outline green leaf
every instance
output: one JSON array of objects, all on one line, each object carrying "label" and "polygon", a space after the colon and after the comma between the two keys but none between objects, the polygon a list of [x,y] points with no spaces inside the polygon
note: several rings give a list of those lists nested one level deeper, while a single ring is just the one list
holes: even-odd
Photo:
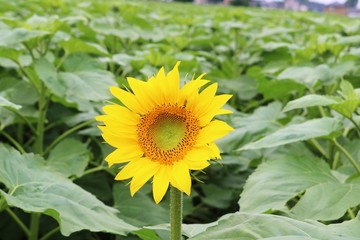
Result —
[{"label": "green leaf", "polygon": [[286,112],[291,110],[304,108],[316,106],[325,106],[338,103],[341,99],[334,97],[317,95],[313,94],[310,94],[294,100],[287,103],[288,104],[284,107],[283,112]]},{"label": "green leaf", "polygon": [[0,29],[0,46],[6,46],[4,47],[12,46],[24,42],[29,41],[29,40],[44,36],[49,34],[48,32],[35,30],[28,30],[21,28],[16,28],[14,29]]},{"label": "green leaf", "polygon": [[341,129],[341,125],[339,120],[334,118],[328,118],[327,117],[323,118],[310,120],[299,124],[294,124],[286,126],[259,140],[248,144],[239,149],[240,150],[258,149],[275,147],[295,142],[307,140],[313,138],[329,136],[337,132]]},{"label": "green leaf", "polygon": [[66,90],[65,86],[59,81],[57,71],[54,65],[44,58],[39,58],[41,59],[37,59],[34,63],[34,68],[38,76],[43,82],[48,89],[54,94],[59,97],[63,97],[64,93]]},{"label": "green leaf", "polygon": [[298,92],[302,93],[303,92],[305,87],[302,85],[296,82],[289,80],[270,80],[263,78],[259,78],[257,79],[258,85],[258,91],[262,94],[264,95],[265,99],[277,99],[281,100],[287,97],[292,93],[294,92]]},{"label": "green leaf", "polygon": [[84,111],[88,111],[93,108],[92,102],[98,102],[112,97],[109,91],[109,87],[117,85],[112,74],[107,71],[94,69],[90,71],[67,72],[63,72],[59,73],[59,79],[66,88],[65,97],[68,102],[72,102],[77,104],[78,109]]},{"label": "green leaf", "polygon": [[64,177],[69,177],[74,175],[81,178],[90,158],[90,153],[87,148],[86,145],[77,140],[73,139],[65,139],[58,144],[50,153],[48,159],[47,164],[51,169],[56,171],[62,174]]},{"label": "green leaf", "polygon": [[232,192],[228,190],[230,189],[221,188],[213,184],[207,184],[202,187],[205,197],[203,198],[203,202],[208,205],[219,209],[226,209],[231,206],[232,196]]},{"label": "green leaf", "polygon": [[2,47],[0,47],[0,57],[2,57],[6,58],[16,61],[20,60],[19,59],[19,57],[21,53],[20,51],[14,49]]},{"label": "green leaf", "polygon": [[257,89],[256,82],[253,78],[245,76],[243,76],[237,79],[219,81],[219,88],[220,88],[222,92],[231,93],[237,94],[238,99],[248,100],[253,98],[257,93]]},{"label": "green leaf", "polygon": [[338,181],[331,173],[329,166],[322,160],[314,158],[296,157],[289,156],[285,158],[262,163],[248,179],[245,185],[239,201],[240,209],[241,212],[256,213],[262,213],[271,210],[279,210],[287,212],[288,210],[286,203],[298,194],[311,187],[323,183],[337,183]]},{"label": "green leaf", "polygon": [[162,240],[155,232],[154,230],[146,229],[141,229],[139,230],[134,232],[134,234],[135,234],[143,240]]},{"label": "green leaf", "polygon": [[55,95],[66,103],[75,103],[78,109],[84,111],[90,111],[93,107],[93,102],[98,102],[110,98],[111,96],[108,87],[116,85],[113,75],[110,72],[95,68],[89,69],[89,65],[82,65],[77,68],[73,67],[74,72],[62,72],[58,73],[55,67],[50,62],[43,58],[36,61],[34,66],[38,76]]},{"label": "green leaf", "polygon": [[230,239],[231,240],[239,239],[254,240],[258,239],[269,240],[295,240],[314,239],[318,240],[322,239],[341,240],[354,240],[359,239],[360,235],[355,236],[351,233],[349,233],[344,225],[337,228],[332,228],[333,225],[326,225],[316,222],[304,222],[286,217],[273,215],[257,214],[236,213],[231,215],[226,219],[219,221],[217,226],[210,227],[204,232],[188,240]]},{"label": "green leaf", "polygon": [[109,55],[108,54],[107,50],[98,44],[85,42],[77,38],[72,38],[69,40],[65,41],[61,41],[61,44],[62,46],[65,50],[67,54],[82,52],[97,54],[103,56]]},{"label": "green leaf", "polygon": [[[154,201],[148,194],[150,192],[150,188],[148,189],[141,189],[136,193],[134,197],[131,197],[128,187],[124,185],[119,183],[114,185],[113,195],[114,195],[115,206],[120,212],[119,216],[126,221],[136,226],[153,225],[168,223],[170,214],[168,208],[164,208],[161,204],[157,205]],[[147,214],[138,214],[144,211],[145,209]]]},{"label": "green leaf", "polygon": [[334,220],[338,219],[344,215],[349,208],[354,207],[360,204],[360,184],[336,183],[330,182],[332,183],[323,183],[312,187],[306,190],[305,194],[295,206],[291,211],[297,218],[305,219],[324,220],[322,221]]},{"label": "green leaf", "polygon": [[276,122],[276,120],[282,117],[281,111],[282,105],[278,102],[273,102],[267,106],[263,106],[256,109],[252,115],[248,115],[236,117],[234,117],[231,124],[235,129],[235,130],[223,138],[217,141],[217,143],[221,150],[225,152],[230,152],[257,138],[270,131],[276,130],[280,126]]},{"label": "green leaf", "polygon": [[16,104],[11,102],[8,100],[1,96],[0,97],[0,107],[7,107],[17,110],[21,108],[22,106]]},{"label": "green leaf", "polygon": [[328,65],[323,64],[315,67],[308,67],[304,66],[300,67],[290,67],[286,69],[282,72],[280,74],[277,78],[280,80],[290,79],[302,84],[303,84],[309,87],[313,86],[317,81],[320,81],[324,83],[324,84],[328,83],[332,83],[333,79],[331,70]]},{"label": "green leaf", "polygon": [[330,107],[344,116],[348,118],[352,118],[352,115],[355,110],[356,110],[360,103],[360,99],[349,99],[351,100],[346,100],[340,103],[334,104],[330,106]]},{"label": "green leaf", "polygon": [[0,192],[7,202],[9,206],[17,207],[27,212],[36,212],[45,214],[51,216],[59,223],[61,232],[63,235],[67,236],[74,232],[86,229],[96,232],[101,231],[110,232],[118,234],[124,234],[128,231],[135,230],[136,228],[126,223],[121,219],[117,217],[117,210],[107,206],[95,197],[55,171],[50,170],[46,165],[45,161],[39,155],[27,154],[23,155],[11,148],[0,145],[0,181],[9,189],[8,194],[0,189]]},{"label": "green leaf", "polygon": [[26,20],[26,27],[31,29],[32,30],[37,30],[48,31],[52,33],[54,33],[61,27],[62,23],[58,16],[50,16],[44,17],[36,15],[34,15]]},{"label": "green leaf", "polygon": [[352,118],[352,116],[353,112],[357,109],[360,103],[360,97],[354,89],[352,85],[347,81],[342,81],[340,85],[341,90],[340,93],[345,100],[341,102],[337,103],[331,105],[331,108],[348,118]]}]

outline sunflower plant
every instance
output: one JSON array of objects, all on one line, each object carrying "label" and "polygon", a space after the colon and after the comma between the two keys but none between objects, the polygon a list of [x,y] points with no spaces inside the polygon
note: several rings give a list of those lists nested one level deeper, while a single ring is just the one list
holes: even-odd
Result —
[{"label": "sunflower plant", "polygon": [[[216,115],[232,113],[231,111],[222,107],[232,96],[228,94],[215,96],[219,84],[215,83],[205,86],[210,81],[203,79],[204,74],[180,87],[180,76],[178,68],[181,62],[177,62],[173,69],[167,75],[163,68],[146,82],[131,77],[127,78],[130,88],[126,90],[116,87],[110,87],[111,93],[124,105],[112,104],[103,107],[105,114],[95,118],[105,124],[100,126],[104,140],[116,149],[105,158],[111,167],[112,164],[126,164],[116,176],[115,180],[125,180],[131,178],[130,187],[130,192],[132,196],[152,177],[153,198],[157,204],[161,201],[170,186],[171,190],[171,239],[181,239],[181,217],[182,191],[190,196],[191,188],[190,170],[201,170],[209,166],[209,159],[221,159],[220,152],[214,141],[227,135],[233,128],[223,121],[213,119]],[[199,91],[203,86],[203,90]]]}]

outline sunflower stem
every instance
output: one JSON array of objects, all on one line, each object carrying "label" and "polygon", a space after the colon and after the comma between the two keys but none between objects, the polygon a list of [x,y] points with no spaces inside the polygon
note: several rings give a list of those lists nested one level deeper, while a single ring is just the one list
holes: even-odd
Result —
[{"label": "sunflower stem", "polygon": [[182,198],[182,192],[180,191],[176,188],[172,186],[170,188],[170,228],[171,240],[181,240],[182,238],[181,230],[182,222],[182,207],[183,203]]},{"label": "sunflower stem", "polygon": [[39,225],[40,219],[41,214],[39,213],[32,213],[31,216],[30,231],[28,240],[37,240],[38,238]]}]

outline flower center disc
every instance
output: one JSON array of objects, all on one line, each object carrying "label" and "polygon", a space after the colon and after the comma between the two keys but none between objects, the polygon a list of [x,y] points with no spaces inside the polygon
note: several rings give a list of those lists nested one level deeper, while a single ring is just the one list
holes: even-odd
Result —
[{"label": "flower center disc", "polygon": [[182,119],[175,115],[164,114],[159,116],[154,122],[154,124],[150,127],[149,131],[150,135],[153,139],[155,144],[161,149],[165,151],[175,148],[182,140],[184,136],[186,131],[186,127],[185,123]]},{"label": "flower center disc", "polygon": [[162,164],[171,164],[182,159],[185,155],[194,145],[200,131],[199,120],[188,110],[183,107],[176,105],[161,105],[151,111],[142,117],[140,122],[137,126],[137,136],[139,144],[144,152],[144,156],[154,161],[156,161]]}]

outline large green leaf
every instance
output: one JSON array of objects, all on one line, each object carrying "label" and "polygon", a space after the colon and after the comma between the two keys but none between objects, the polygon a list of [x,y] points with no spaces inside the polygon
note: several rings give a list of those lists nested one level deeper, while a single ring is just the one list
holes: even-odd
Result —
[{"label": "large green leaf", "polygon": [[49,32],[34,30],[29,30],[22,28],[18,28],[14,29],[0,29],[0,46],[11,46],[36,38],[44,36],[50,33],[47,33]]},{"label": "large green leaf", "polygon": [[37,59],[34,64],[34,68],[38,76],[43,82],[48,89],[54,94],[59,97],[63,97],[64,92],[66,91],[66,86],[65,88],[64,84],[59,81],[58,76],[57,70],[53,64],[46,59],[44,58],[40,58],[42,59]]},{"label": "large green leaf", "polygon": [[312,138],[329,136],[339,131],[341,127],[339,120],[334,118],[329,118],[325,117],[325,118],[316,119],[307,121],[299,124],[292,124],[280,129],[269,135],[257,141],[248,144],[242,147],[240,150],[245,150],[267,148],[274,147],[283,145],[295,142],[307,140]]},{"label": "large green leaf", "polygon": [[234,150],[256,138],[270,131],[273,131],[279,127],[279,124],[276,124],[276,120],[282,117],[281,111],[282,105],[278,102],[274,102],[266,106],[257,108],[253,114],[249,115],[233,117],[233,121],[231,124],[235,129],[235,130],[217,142],[221,150],[225,152],[230,152]]},{"label": "large green leaf", "polygon": [[[257,214],[236,213],[231,215],[226,219],[219,221],[218,225],[209,228],[204,232],[189,239],[194,240],[228,239],[229,240],[243,239],[250,240],[264,239],[269,240],[303,240],[307,239],[320,240],[328,239],[335,240],[356,240],[360,238],[360,234],[357,232],[347,232],[347,225],[337,225],[334,229],[332,225],[326,225],[315,222],[304,222],[286,217],[273,215]],[[352,221],[348,223],[351,227],[360,222],[357,218],[356,221]]]},{"label": "large green leaf", "polygon": [[323,183],[312,187],[306,190],[306,193],[295,206],[292,210],[292,212],[297,218],[306,219],[323,220],[325,221],[330,220],[334,220],[338,219],[343,216],[347,209],[354,207],[360,204],[360,184],[336,183],[330,182],[332,183]]},{"label": "large green leaf", "polygon": [[23,155],[11,148],[0,145],[0,181],[9,189],[8,193],[0,190],[2,195],[10,206],[21,208],[25,211],[43,213],[52,217],[59,223],[62,234],[66,236],[74,232],[86,229],[93,231],[104,231],[119,234],[124,234],[128,231],[135,230],[135,227],[128,224],[118,217],[115,209],[107,206],[95,197],[45,165],[45,161],[39,155],[27,154]]},{"label": "large green leaf", "polygon": [[360,103],[360,95],[356,92],[351,84],[347,81],[342,81],[340,85],[341,90],[340,93],[344,99],[343,101],[331,105],[332,108],[343,115],[348,118],[352,118],[352,116],[353,112],[357,109]]},{"label": "large green leaf", "polygon": [[[170,215],[168,207],[164,208],[162,204],[157,205],[151,197],[149,196],[150,188],[141,189],[140,191],[136,193],[134,197],[131,197],[128,187],[120,183],[115,185],[113,191],[115,203],[115,208],[119,209],[121,218],[130,223],[137,226],[155,225],[160,224],[168,223]],[[141,214],[145,210],[147,214]]]},{"label": "large green leaf", "polygon": [[88,43],[76,38],[72,38],[66,41],[62,41],[61,44],[67,53],[68,54],[76,53],[80,52],[84,52],[96,54],[103,56],[107,55],[108,53],[106,49],[105,49],[101,46],[95,43]]},{"label": "large green leaf", "polygon": [[331,70],[328,65],[318,65],[320,66],[312,67],[308,67],[304,66],[298,67],[290,67],[281,72],[277,78],[280,80],[286,79],[290,79],[305,85],[309,87],[313,86],[317,81],[321,81],[325,83],[333,81],[332,80],[332,74]]},{"label": "large green leaf", "polygon": [[338,103],[341,99],[333,97],[328,96],[324,96],[312,94],[310,94],[294,100],[287,103],[288,104],[284,107],[283,112],[289,111],[291,110],[304,108],[316,106],[325,106]]},{"label": "large green leaf", "polygon": [[81,177],[87,165],[90,158],[90,153],[87,149],[86,145],[77,140],[69,138],[71,139],[66,139],[62,141],[51,151],[47,161],[47,165],[52,169],[57,171],[66,177],[74,175],[78,177]]},{"label": "large green leaf", "polygon": [[1,96],[0,97],[0,107],[8,107],[14,109],[20,109],[21,107],[21,106],[11,102],[10,101],[6,99]]},{"label": "large green leaf", "polygon": [[262,163],[248,179],[245,185],[239,201],[240,209],[241,212],[257,213],[262,213],[269,210],[277,210],[288,211],[286,204],[288,201],[305,190],[313,186],[324,183],[337,183],[338,181],[331,173],[330,169],[326,163],[322,160],[314,158],[300,157],[289,157],[278,160],[273,160],[268,162]]},{"label": "large green leaf", "polygon": [[39,77],[52,92],[66,103],[75,103],[78,109],[84,111],[90,111],[93,107],[93,103],[107,99],[111,97],[108,88],[117,84],[115,83],[114,77],[110,72],[96,68],[84,70],[84,66],[81,68],[72,68],[73,72],[57,72],[56,68],[50,62],[45,59],[40,59],[35,62],[35,69]]}]

